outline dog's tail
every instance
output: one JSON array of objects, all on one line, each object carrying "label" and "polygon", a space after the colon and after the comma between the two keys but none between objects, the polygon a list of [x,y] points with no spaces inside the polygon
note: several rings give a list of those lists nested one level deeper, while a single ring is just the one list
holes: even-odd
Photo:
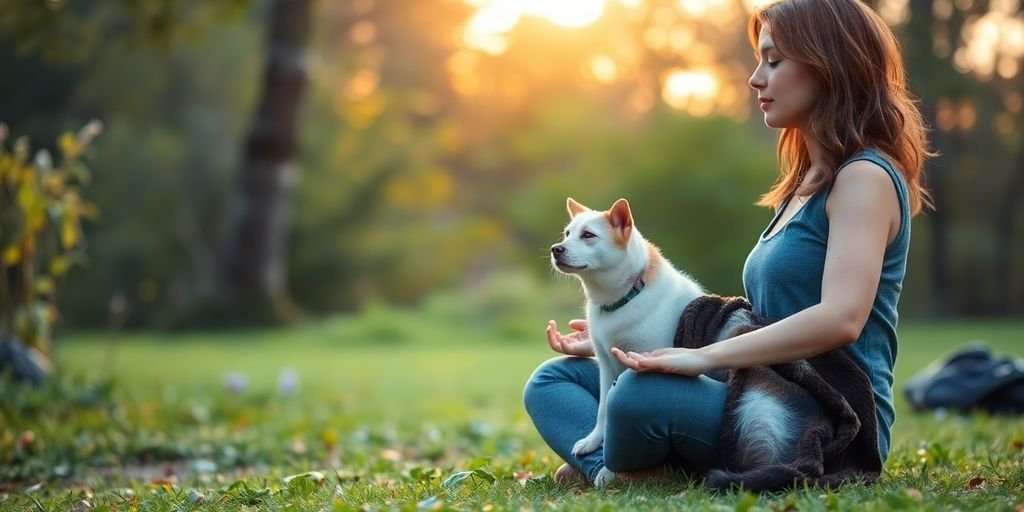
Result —
[{"label": "dog's tail", "polygon": [[794,487],[806,479],[807,475],[791,465],[780,464],[767,466],[754,470],[737,473],[724,470],[711,470],[707,476],[707,486],[715,490],[724,491],[733,488],[738,488],[754,492],[775,491]]}]

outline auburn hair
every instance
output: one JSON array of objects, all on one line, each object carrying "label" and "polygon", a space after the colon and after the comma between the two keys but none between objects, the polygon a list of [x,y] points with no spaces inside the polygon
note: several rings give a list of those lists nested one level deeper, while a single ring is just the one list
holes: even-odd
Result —
[{"label": "auburn hair", "polygon": [[[908,186],[911,211],[915,215],[925,206],[932,207],[931,199],[923,183],[924,159],[934,155],[928,147],[926,126],[915,99],[907,89],[905,72],[899,45],[893,32],[873,10],[859,0],[782,0],[762,7],[751,16],[748,28],[750,42],[757,52],[761,27],[767,27],[776,48],[783,57],[808,65],[821,84],[821,96],[812,113],[805,133],[795,128],[782,128],[777,149],[780,167],[780,177],[770,190],[760,198],[757,205],[777,207],[793,193],[812,194],[832,184],[838,165],[864,148],[875,148],[887,156],[901,174]],[[826,168],[834,172],[817,173],[807,184],[802,182],[811,164],[805,140],[811,136],[822,147]]]}]

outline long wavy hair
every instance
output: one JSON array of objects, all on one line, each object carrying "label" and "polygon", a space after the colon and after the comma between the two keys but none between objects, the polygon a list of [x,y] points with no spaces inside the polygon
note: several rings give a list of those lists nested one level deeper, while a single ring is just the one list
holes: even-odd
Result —
[{"label": "long wavy hair", "polygon": [[811,164],[805,140],[810,136],[822,146],[826,168],[837,170],[837,166],[855,153],[870,147],[883,152],[901,173],[908,186],[912,215],[933,204],[923,182],[924,159],[935,155],[928,148],[926,125],[914,99],[908,89],[899,45],[892,31],[874,11],[859,0],[782,0],[762,7],[751,16],[748,28],[750,41],[756,52],[761,28],[767,27],[778,51],[783,57],[806,64],[812,69],[821,86],[821,96],[810,116],[806,133],[794,128],[782,128],[777,149],[780,166],[780,178],[756,204],[763,206],[777,207],[793,193],[810,194],[830,185],[835,180],[835,173],[819,173],[807,183],[801,184]]}]

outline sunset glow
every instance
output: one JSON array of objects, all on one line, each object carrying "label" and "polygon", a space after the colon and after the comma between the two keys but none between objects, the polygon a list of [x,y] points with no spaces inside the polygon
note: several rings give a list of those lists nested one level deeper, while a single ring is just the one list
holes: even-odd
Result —
[{"label": "sunset glow", "polygon": [[465,28],[464,39],[467,47],[495,55],[505,53],[509,44],[506,34],[515,28],[524,17],[534,17],[542,19],[564,28],[577,28],[591,25],[604,14],[605,0],[560,0],[556,2],[537,0],[492,0],[471,3],[480,7]]},{"label": "sunset glow", "polygon": [[671,71],[665,79],[662,91],[662,100],[672,108],[686,111],[694,115],[703,116],[711,113],[714,106],[714,98],[720,87],[717,77],[708,70],[685,70],[677,69]]},{"label": "sunset glow", "polygon": [[973,72],[986,80],[996,75],[1005,79],[1013,78],[1020,72],[1020,62],[1024,57],[1024,21],[1009,12],[993,10],[983,16],[969,19],[965,23],[963,33],[964,45],[954,53],[954,65],[962,72]]},{"label": "sunset glow", "polygon": [[[555,71],[574,68],[581,70],[579,74],[545,75],[544,80],[581,80],[583,84],[611,85],[616,83],[627,84],[636,79],[632,73],[645,50],[655,50],[663,59],[681,59],[677,67],[656,80],[658,89],[646,94],[636,93],[627,103],[627,108],[637,112],[648,111],[659,100],[674,109],[694,115],[710,115],[718,111],[736,114],[747,112],[733,87],[723,88],[721,82],[726,73],[719,68],[717,46],[706,40],[700,26],[730,26],[746,15],[744,11],[772,0],[675,0],[670,3],[656,5],[644,0],[463,0],[476,9],[462,33],[463,47],[471,53],[501,57],[524,37],[543,37],[544,31],[536,32],[536,25],[527,32],[522,31],[523,23],[531,18],[550,22],[549,32],[554,38],[558,31],[577,31],[579,40],[604,41],[607,36],[593,33],[593,26],[607,14],[633,13],[633,20],[644,20],[649,24],[638,40],[626,39],[611,50],[605,48],[561,67],[555,65],[548,68]],[[503,82],[492,82],[476,75],[481,63],[460,52],[449,61],[449,72],[455,90],[465,95],[500,94]],[[555,57],[539,54],[534,58],[541,59]],[[634,50],[627,45],[636,43],[641,48]],[[521,92],[529,97],[529,86]],[[545,66],[538,65],[533,72]]]},{"label": "sunset glow", "polygon": [[[515,58],[530,62],[518,77],[523,80],[513,96],[528,102],[537,83],[555,84],[575,81],[584,86],[634,86],[638,88],[625,105],[634,112],[648,111],[657,100],[676,110],[698,116],[724,114],[740,118],[751,112],[744,63],[723,61],[723,56],[736,50],[723,45],[721,38],[745,29],[745,19],[753,10],[778,0],[674,0],[670,2],[652,2],[648,0],[462,0],[475,9],[461,36],[467,53],[452,57],[449,69],[455,89],[463,94],[497,94],[508,97],[509,78],[493,81],[476,75],[488,57],[503,58],[516,44],[532,50]],[[950,58],[955,69],[983,80],[1010,80],[1024,72],[1024,18],[1019,17],[1020,0],[991,0],[987,13],[968,15],[959,33],[950,33],[942,23],[932,27],[932,49],[937,57]],[[879,0],[876,8],[881,17],[893,27],[910,21],[910,0]],[[948,20],[955,12],[970,9],[971,0],[935,0],[930,13],[938,20]],[[972,107],[947,108],[944,126],[969,127]],[[643,69],[645,56],[651,56],[671,67],[656,78],[636,72]],[[361,27],[352,38],[369,42],[376,37],[371,27]],[[369,76],[355,89],[372,89]],[[546,52],[547,37],[558,51]],[[539,24],[523,24],[530,19],[548,22]],[[481,60],[470,59],[469,54],[479,55]],[[642,88],[656,86],[643,93]]]},{"label": "sunset glow", "polygon": [[466,29],[476,33],[488,33],[492,34],[506,32],[514,28],[525,15],[541,18],[561,27],[576,28],[593,24],[604,12],[605,0],[561,0],[554,2],[539,0],[490,0],[481,2],[471,2],[479,5],[479,9]]},{"label": "sunset glow", "polygon": [[587,26],[599,19],[604,10],[604,0],[563,0],[553,1],[535,0],[523,3],[527,14],[538,16],[560,26],[572,28]]}]

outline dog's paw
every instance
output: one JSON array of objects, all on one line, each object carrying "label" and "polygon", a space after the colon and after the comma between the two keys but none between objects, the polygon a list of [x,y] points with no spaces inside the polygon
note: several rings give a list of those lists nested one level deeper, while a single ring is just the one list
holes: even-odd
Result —
[{"label": "dog's paw", "polygon": [[577,457],[589,454],[595,451],[600,447],[603,440],[602,436],[591,434],[586,437],[578,441],[573,447],[572,454]]},{"label": "dog's paw", "polygon": [[617,478],[616,474],[605,467],[602,467],[595,479],[594,483],[595,487],[600,488],[604,487],[612,482]]}]

